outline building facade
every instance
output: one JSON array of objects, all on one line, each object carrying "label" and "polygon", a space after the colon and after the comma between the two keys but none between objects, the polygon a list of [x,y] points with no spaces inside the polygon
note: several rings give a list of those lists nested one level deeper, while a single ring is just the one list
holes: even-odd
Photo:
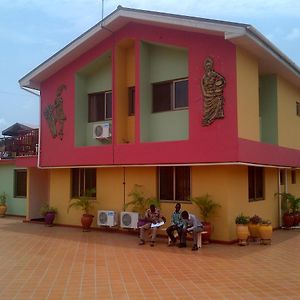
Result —
[{"label": "building facade", "polygon": [[37,172],[44,172],[44,185],[49,194],[45,197],[52,205],[58,207],[57,223],[78,225],[80,212],[67,212],[69,200],[83,194],[87,189],[95,188],[95,211],[102,209],[122,211],[124,204],[130,200],[129,194],[135,184],[142,185],[147,193],[160,199],[163,213],[168,217],[172,211],[176,202],[181,202],[185,210],[200,214],[189,198],[208,194],[222,206],[211,220],[214,225],[213,240],[230,241],[235,239],[235,216],[242,212],[249,215],[257,214],[272,221],[274,227],[280,226],[280,211],[275,193],[288,190],[296,194],[300,193],[299,167],[300,163],[300,69],[252,27],[248,25],[130,9],[119,7],[117,10],[20,80],[20,86],[41,90],[41,119],[40,142]]}]

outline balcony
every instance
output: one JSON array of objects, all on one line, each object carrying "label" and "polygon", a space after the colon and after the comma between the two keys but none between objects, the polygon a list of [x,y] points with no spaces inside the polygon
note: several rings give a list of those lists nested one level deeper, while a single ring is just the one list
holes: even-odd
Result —
[{"label": "balcony", "polygon": [[5,136],[2,138],[0,138],[0,159],[12,159],[17,157],[32,156],[37,155],[39,129],[33,129],[24,125],[16,123],[16,124],[5,130],[1,133]]}]

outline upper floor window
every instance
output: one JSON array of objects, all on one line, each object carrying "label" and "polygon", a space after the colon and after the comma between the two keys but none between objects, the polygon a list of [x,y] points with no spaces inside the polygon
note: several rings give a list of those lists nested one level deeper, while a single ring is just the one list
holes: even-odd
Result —
[{"label": "upper floor window", "polygon": [[72,194],[72,198],[85,196],[90,193],[92,193],[88,196],[95,197],[96,197],[96,169],[94,168],[73,168],[72,171],[71,190]]},{"label": "upper floor window", "polygon": [[249,202],[263,200],[264,198],[264,168],[260,167],[255,167],[249,166],[248,169],[248,190]]},{"label": "upper floor window", "polygon": [[297,101],[296,104],[296,112],[297,116],[300,116],[300,102]]},{"label": "upper floor window", "polygon": [[27,195],[27,170],[25,169],[19,169],[14,171],[14,197],[26,197]]},{"label": "upper floor window", "polygon": [[177,80],[156,83],[153,84],[153,112],[158,112],[167,111],[186,108],[188,107],[188,79],[181,79]]},{"label": "upper floor window", "polygon": [[135,87],[129,87],[128,90],[128,116],[134,116],[135,114]]},{"label": "upper floor window", "polygon": [[182,167],[158,167],[159,185],[159,200],[180,201],[187,201],[190,196],[190,167],[186,166]]},{"label": "upper floor window", "polygon": [[89,94],[88,97],[88,122],[94,122],[108,120],[112,118],[112,92],[110,91],[106,91],[108,92],[104,92]]}]

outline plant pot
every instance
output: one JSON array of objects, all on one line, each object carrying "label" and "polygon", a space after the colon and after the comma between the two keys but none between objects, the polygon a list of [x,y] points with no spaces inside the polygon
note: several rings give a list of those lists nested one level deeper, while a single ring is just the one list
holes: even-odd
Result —
[{"label": "plant pot", "polygon": [[53,226],[53,222],[55,218],[55,215],[57,215],[53,212],[47,212],[44,219],[45,223],[45,225],[49,226],[49,227]]},{"label": "plant pot", "polygon": [[81,223],[83,228],[83,231],[86,232],[90,231],[90,228],[93,221],[94,216],[90,214],[83,214],[81,219]]},{"label": "plant pot", "polygon": [[272,235],[273,231],[272,225],[269,225],[261,224],[259,228],[259,232],[261,240],[261,244],[271,244]]},{"label": "plant pot", "polygon": [[147,221],[144,219],[139,219],[137,225],[138,229],[139,228],[148,223],[150,222],[148,221]]},{"label": "plant pot", "polygon": [[236,224],[236,230],[238,241],[238,245],[239,245],[243,246],[248,244],[249,231],[248,226],[249,225],[240,224]]},{"label": "plant pot", "polygon": [[284,212],[283,219],[283,223],[284,227],[289,227],[293,226],[294,222],[294,215],[290,213],[286,212],[285,214]]},{"label": "plant pot", "polygon": [[203,226],[203,231],[207,231],[207,233],[203,234],[202,235],[202,243],[204,244],[208,244],[210,243],[210,239],[212,232],[212,226],[210,222],[202,222]]},{"label": "plant pot", "polygon": [[300,222],[300,213],[298,212],[296,212],[292,215],[294,215],[294,219],[293,226],[298,226],[298,225]]},{"label": "plant pot", "polygon": [[7,206],[5,205],[0,205],[0,217],[4,217],[6,213],[7,209]]},{"label": "plant pot", "polygon": [[249,222],[248,227],[250,235],[251,238],[256,239],[260,237],[259,232],[259,230],[260,224],[256,224],[250,223]]}]

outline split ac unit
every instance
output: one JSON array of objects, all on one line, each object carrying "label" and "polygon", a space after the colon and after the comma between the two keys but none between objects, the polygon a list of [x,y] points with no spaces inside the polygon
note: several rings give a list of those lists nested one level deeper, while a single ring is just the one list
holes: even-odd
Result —
[{"label": "split ac unit", "polygon": [[103,139],[111,137],[111,129],[109,121],[104,123],[99,123],[93,124],[92,133],[93,138],[98,139]]},{"label": "split ac unit", "polygon": [[97,225],[102,226],[110,226],[108,227],[116,226],[117,224],[117,215],[115,211],[98,210],[97,221]]},{"label": "split ac unit", "polygon": [[136,229],[137,227],[139,214],[135,212],[121,212],[120,215],[120,226],[123,228],[132,228]]}]

